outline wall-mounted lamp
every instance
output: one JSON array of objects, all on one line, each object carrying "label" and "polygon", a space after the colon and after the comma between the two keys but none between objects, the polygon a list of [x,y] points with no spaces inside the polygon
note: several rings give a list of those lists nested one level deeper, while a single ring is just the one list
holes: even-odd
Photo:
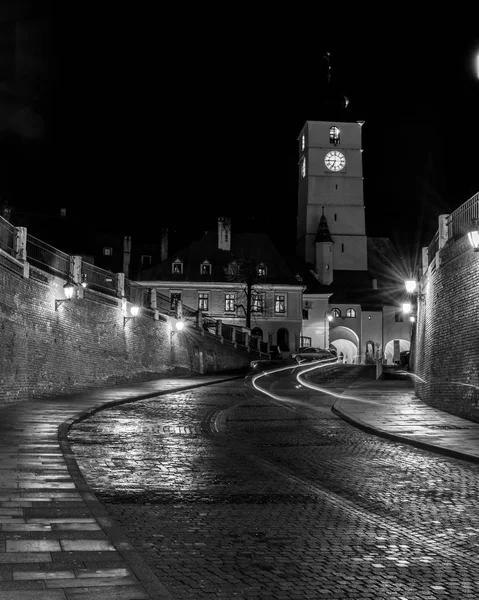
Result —
[{"label": "wall-mounted lamp", "polygon": [[82,273],[82,277],[81,286],[84,288],[86,288],[88,284],[87,281],[87,275],[86,273]]},{"label": "wall-mounted lamp", "polygon": [[175,324],[175,329],[173,329],[170,333],[170,340],[172,340],[173,336],[180,331],[182,331],[185,327],[185,322],[181,320],[177,320]]},{"label": "wall-mounted lamp", "polygon": [[139,313],[139,307],[134,305],[135,306],[131,306],[130,311],[130,316],[124,316],[124,328],[128,320],[135,318]]},{"label": "wall-mounted lamp", "polygon": [[416,321],[416,317],[413,315],[412,314],[409,318],[410,322],[413,323]]},{"label": "wall-mounted lamp", "polygon": [[421,301],[425,301],[425,294],[416,291],[418,284],[416,280],[411,279],[405,281],[405,286],[407,293],[411,294],[415,294]]},{"label": "wall-mounted lamp", "polygon": [[403,303],[402,306],[402,311],[406,314],[410,313],[412,309],[412,307],[411,303]]},{"label": "wall-mounted lamp", "polygon": [[69,280],[68,281],[63,287],[65,298],[63,299],[56,299],[55,302],[55,310],[57,310],[59,306],[63,303],[67,301],[70,301],[74,296],[76,285],[73,281]]},{"label": "wall-mounted lamp", "polygon": [[479,226],[477,217],[472,219],[472,224],[475,229],[468,232],[468,238],[470,243],[474,250],[474,252],[479,252]]}]

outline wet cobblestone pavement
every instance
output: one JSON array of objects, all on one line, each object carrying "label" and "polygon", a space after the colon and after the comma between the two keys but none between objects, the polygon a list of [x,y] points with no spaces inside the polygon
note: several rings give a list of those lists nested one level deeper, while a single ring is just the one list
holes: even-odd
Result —
[{"label": "wet cobblestone pavement", "polygon": [[[370,435],[352,427],[330,412],[335,399],[298,386],[288,375],[263,378],[261,385],[292,400],[285,402],[266,397],[238,380],[122,405],[99,412],[71,429],[69,439],[85,479],[175,600],[232,599],[364,599],[427,600],[447,598],[470,600],[479,598],[479,465],[438,455]],[[339,382],[330,376],[327,385],[342,389],[358,375],[350,368],[347,378]]]}]

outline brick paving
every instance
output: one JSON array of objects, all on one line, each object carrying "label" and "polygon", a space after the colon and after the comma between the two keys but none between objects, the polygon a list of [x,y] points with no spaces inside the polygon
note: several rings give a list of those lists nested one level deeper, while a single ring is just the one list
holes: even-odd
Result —
[{"label": "brick paving", "polygon": [[[373,405],[371,431],[378,425],[378,399],[389,390],[392,399],[384,404],[398,417],[398,402],[408,397],[414,405],[415,426],[419,429],[422,405],[425,431],[431,431],[431,410],[411,398],[412,390],[403,385],[359,380],[359,371],[352,369],[320,378],[307,379],[343,396],[343,401],[307,388],[289,375],[267,376],[261,382],[273,397],[264,396],[238,380],[108,408],[73,426],[68,437],[84,476],[113,521],[121,526],[121,530],[172,599],[182,600],[271,598],[288,600],[302,598],[430,600],[438,598],[472,599],[479,597],[478,571],[479,545],[479,467],[472,452],[469,460],[457,460],[457,430],[442,428],[441,445],[451,439],[450,457],[416,446],[413,434],[408,445],[368,434],[335,415],[331,409],[344,408],[347,396],[362,397],[363,405]],[[461,430],[465,443],[477,434],[477,425],[470,422]],[[443,415],[442,425],[455,422],[451,415]],[[365,419],[365,407],[355,417]],[[352,421],[352,407],[348,404],[348,419]],[[434,448],[434,440],[426,439],[429,448]]]},{"label": "brick paving", "polygon": [[172,390],[206,385],[229,377],[225,375],[167,379],[93,391],[86,393],[14,404],[0,408],[0,600],[82,600],[87,597],[91,600],[167,600],[171,596],[140,556],[121,530],[98,501],[85,481],[72,454],[66,435],[72,422],[112,403],[126,402],[139,397],[145,398]]}]

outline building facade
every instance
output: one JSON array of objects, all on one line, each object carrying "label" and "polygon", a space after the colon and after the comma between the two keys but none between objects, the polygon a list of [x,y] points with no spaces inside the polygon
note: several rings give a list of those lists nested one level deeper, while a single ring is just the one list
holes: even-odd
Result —
[{"label": "building facade", "polygon": [[217,232],[207,231],[202,238],[141,273],[137,283],[148,290],[154,290],[170,300],[172,306],[180,300],[184,308],[200,312],[205,323],[217,321],[248,331],[252,336],[277,347],[286,355],[300,344],[302,316],[302,285],[294,276],[287,264],[265,234],[232,232],[230,220],[219,218]]}]

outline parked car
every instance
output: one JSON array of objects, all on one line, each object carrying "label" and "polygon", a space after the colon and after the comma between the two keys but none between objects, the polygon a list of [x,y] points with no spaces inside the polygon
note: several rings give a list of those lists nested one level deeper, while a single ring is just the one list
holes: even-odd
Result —
[{"label": "parked car", "polygon": [[333,353],[329,350],[316,347],[303,347],[290,354],[290,358],[294,360],[299,363],[307,361],[312,361],[330,359],[334,359],[335,357]]}]

